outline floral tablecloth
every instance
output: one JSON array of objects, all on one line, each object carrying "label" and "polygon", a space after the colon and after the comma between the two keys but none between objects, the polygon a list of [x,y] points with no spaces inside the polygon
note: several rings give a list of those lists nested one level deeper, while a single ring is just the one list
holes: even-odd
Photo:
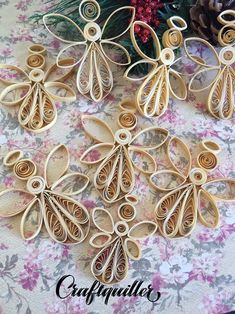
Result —
[{"label": "floral tablecloth", "polygon": [[[20,217],[0,219],[0,314],[19,313],[49,314],[80,313],[195,313],[217,314],[235,310],[235,203],[220,203],[221,223],[219,228],[211,230],[198,224],[192,235],[184,239],[176,240],[166,240],[158,234],[148,240],[142,242],[143,256],[140,261],[130,262],[129,276],[118,286],[125,287],[136,279],[143,280],[146,285],[151,284],[155,290],[161,292],[161,299],[153,306],[147,299],[138,297],[124,298],[111,298],[108,305],[104,305],[103,299],[98,298],[90,305],[86,305],[84,298],[69,298],[62,300],[55,295],[56,282],[65,274],[73,274],[79,287],[88,287],[94,282],[89,268],[94,252],[86,241],[80,245],[68,247],[53,242],[45,230],[34,240],[25,243],[20,236]],[[136,86],[122,79],[120,70],[115,70],[115,89],[103,102],[96,104],[80,96],[71,104],[57,104],[58,114],[58,121],[50,130],[38,135],[31,134],[20,127],[17,120],[17,108],[0,107],[0,189],[15,187],[20,185],[11,172],[2,165],[3,158],[8,151],[19,148],[23,150],[26,157],[32,158],[42,169],[46,156],[55,145],[63,143],[68,146],[71,156],[71,169],[88,174],[91,179],[96,167],[86,167],[79,163],[79,158],[91,142],[81,128],[81,113],[93,114],[104,119],[116,130],[119,111],[117,104],[122,99],[134,94]],[[168,129],[170,133],[184,139],[192,151],[202,139],[211,138],[217,141],[221,146],[220,165],[211,176],[235,177],[235,131],[234,122],[214,120],[205,109],[206,96],[189,94],[187,101],[182,102],[171,100],[166,114],[159,120],[148,120],[139,117],[137,132],[147,126],[157,125]],[[27,46],[32,42],[45,44],[49,51],[49,57],[54,58],[61,44],[45,32],[44,28],[30,23],[29,18],[35,10],[48,10],[40,1],[24,0],[0,0],[0,62],[24,66]],[[147,177],[137,172],[135,193],[141,196],[138,206],[138,218],[151,219],[159,194],[149,186]],[[91,183],[88,189],[76,198],[90,210],[97,206],[105,206],[95,191]],[[163,166],[165,158],[163,154],[157,157],[159,170]],[[118,205],[110,206],[110,212],[115,212]]]}]

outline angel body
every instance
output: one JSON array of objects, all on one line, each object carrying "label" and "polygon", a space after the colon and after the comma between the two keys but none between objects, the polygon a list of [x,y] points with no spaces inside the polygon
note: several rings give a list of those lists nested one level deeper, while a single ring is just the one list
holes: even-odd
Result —
[{"label": "angel body", "polygon": [[[35,65],[29,73],[18,67],[11,65],[0,64],[0,81],[4,86],[4,87],[0,94],[0,103],[7,106],[12,106],[19,105],[18,120],[21,126],[30,131],[39,133],[48,129],[56,122],[57,116],[57,111],[54,100],[67,101],[72,101],[76,99],[76,96],[71,87],[61,82],[70,75],[73,68],[63,73],[58,73],[58,68],[55,63],[45,72],[41,69],[41,64],[39,64],[40,68]],[[62,59],[60,64],[69,65],[73,64],[73,59]],[[27,60],[34,59],[41,56],[30,55]],[[12,80],[11,76],[16,76]]]},{"label": "angel body", "polygon": [[[57,58],[57,64],[59,64],[60,57],[64,54],[69,53],[74,49],[77,51],[82,50],[81,55],[75,64],[79,64],[77,75],[77,87],[80,93],[96,102],[100,101],[109,94],[113,86],[113,76],[108,61],[109,61],[118,65],[126,65],[130,63],[130,56],[127,50],[120,44],[114,41],[119,38],[128,31],[134,19],[135,9],[129,6],[125,6],[114,11],[107,19],[102,28],[95,22],[99,16],[99,9],[97,11],[97,15],[92,18],[86,17],[84,13],[80,10],[81,18],[88,22],[85,26],[83,30],[74,22],[70,19],[60,14],[48,14],[43,17],[44,24],[48,31],[54,36],[63,42],[69,44],[68,46],[61,50]],[[131,14],[128,25],[123,31],[122,28],[122,24],[116,35],[114,31],[114,36],[110,37],[105,34],[111,23],[110,21],[117,14],[125,15],[125,11]],[[71,34],[67,34],[63,37],[58,30],[52,30],[51,27],[56,20],[59,21],[60,26],[66,28],[68,24],[74,31],[71,38]],[[109,51],[113,47],[119,51],[119,59],[121,53],[124,60],[119,61],[114,58],[117,56],[112,56]],[[99,8],[99,4],[95,1],[85,1],[87,0],[81,2],[80,9],[84,2],[89,2],[98,8]]]},{"label": "angel body", "polygon": [[[137,81],[144,80],[141,84],[136,95],[136,102],[139,112],[146,117],[158,117],[165,113],[168,106],[170,95],[178,99],[182,100],[186,99],[187,93],[186,84],[181,76],[181,74],[171,67],[179,60],[175,60],[175,56],[174,49],[178,48],[182,41],[182,37],[181,30],[185,29],[187,26],[183,20],[184,26],[177,28],[174,23],[169,22],[169,25],[174,25],[174,27],[167,31],[167,34],[169,42],[165,43],[166,48],[162,49],[156,33],[150,26],[143,22],[139,21],[134,22],[131,28],[131,36],[132,42],[137,52],[143,59],[138,61],[130,66],[127,70],[124,75],[128,80]],[[140,49],[136,40],[134,31],[135,25],[148,29],[151,34],[154,47],[155,57],[150,57]],[[152,67],[150,72],[142,77],[139,78],[131,75],[131,71],[137,68],[141,64],[147,67]],[[173,79],[177,85],[177,92],[172,83]],[[178,19],[180,18],[176,17],[174,18]]]},{"label": "angel body", "polygon": [[144,239],[154,234],[157,229],[157,225],[150,221],[145,221],[135,224],[131,228],[128,223],[132,222],[135,217],[136,213],[135,207],[130,203],[123,203],[118,210],[120,220],[114,224],[113,218],[108,211],[102,208],[95,208],[92,213],[92,218],[95,225],[99,230],[100,232],[91,237],[90,243],[93,247],[101,249],[99,252],[94,258],[91,265],[91,271],[95,278],[105,284],[114,284],[119,282],[127,276],[128,270],[128,259],[137,260],[141,259],[141,251],[139,243],[136,240]]},{"label": "angel body", "polygon": [[[155,219],[159,227],[159,230],[163,236],[170,238],[174,238],[187,236],[192,233],[198,218],[203,225],[210,228],[214,228],[218,226],[220,214],[215,200],[235,200],[235,180],[225,178],[208,181],[207,172],[201,167],[192,168],[192,162],[190,153],[186,145],[179,138],[173,138],[169,143],[168,147],[173,146],[177,143],[181,145],[186,152],[188,161],[183,173],[173,161],[170,157],[170,161],[175,171],[169,170],[162,170],[152,175],[151,182],[155,188],[168,193],[160,199],[155,208]],[[169,186],[161,186],[159,182],[163,181],[164,176],[168,176]],[[222,191],[227,189],[230,193],[230,196],[225,196]],[[170,186],[174,180],[176,186],[172,187]],[[208,158],[205,163],[209,164],[211,162]],[[218,191],[219,187],[221,190],[220,194]]]},{"label": "angel body", "polygon": [[[27,181],[27,190],[19,189],[8,189],[0,193],[0,202],[1,206],[0,213],[0,217],[11,217],[23,212],[20,229],[23,239],[28,240],[35,238],[41,230],[43,223],[52,239],[60,243],[67,244],[74,244],[82,242],[88,234],[90,223],[88,211],[84,206],[70,197],[83,191],[89,183],[88,177],[79,173],[73,173],[65,174],[68,168],[69,160],[68,151],[64,145],[59,145],[53,149],[47,158],[45,165],[44,176],[35,175],[36,169],[32,172],[33,163],[28,160],[18,160],[12,165],[15,175],[23,180]],[[13,154],[9,154],[5,160],[5,165],[19,153],[17,151]]]},{"label": "angel body", "polygon": [[[131,132],[126,129],[120,129],[114,134],[107,124],[103,121],[92,116],[83,116],[82,121],[84,129],[88,135],[98,143],[87,149],[83,154],[80,159],[81,162],[87,164],[93,164],[101,162],[96,171],[94,178],[94,184],[97,190],[105,201],[109,203],[115,202],[123,198],[133,190],[135,182],[134,166],[140,171],[146,174],[150,174],[154,172],[156,168],[156,164],[152,156],[147,151],[162,146],[167,139],[168,135],[168,131],[164,129],[153,127],[142,131],[132,138]],[[95,153],[96,159],[91,158]],[[144,137],[147,143],[144,143]]]}]

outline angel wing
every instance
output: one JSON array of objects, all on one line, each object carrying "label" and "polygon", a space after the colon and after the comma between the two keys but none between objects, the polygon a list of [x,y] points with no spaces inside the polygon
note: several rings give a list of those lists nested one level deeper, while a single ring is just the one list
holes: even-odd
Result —
[{"label": "angel wing", "polygon": [[86,237],[88,233],[90,224],[89,215],[85,207],[79,203],[68,197],[46,190],[43,194],[41,198],[42,203],[43,219],[47,230],[52,239],[60,243],[67,244],[81,243]]},{"label": "angel wing", "polygon": [[77,77],[77,85],[78,89],[81,94],[90,98],[96,102],[98,102],[108,95],[112,88],[113,84],[113,76],[111,70],[107,61],[103,53],[99,47],[97,43],[91,43],[90,46],[85,54],[83,59],[78,70]]},{"label": "angel wing", "polygon": [[217,118],[225,119],[229,119],[232,117],[234,109],[235,93],[235,72],[231,66],[225,66],[221,71],[211,88],[207,103],[208,109],[213,116]]},{"label": "angel wing", "polygon": [[134,171],[127,150],[124,146],[118,145],[116,148],[115,146],[109,155],[108,155],[100,165],[97,170],[94,177],[94,184],[97,189],[101,194],[102,197],[106,202],[111,203],[115,202],[123,198],[127,194],[131,192],[134,186]]},{"label": "angel wing", "polygon": [[167,66],[163,65],[157,68],[152,71],[141,85],[137,93],[137,106],[140,112],[147,117],[159,116],[163,114],[166,110],[168,105],[169,99],[169,82],[168,71]]},{"label": "angel wing", "polygon": [[155,212],[155,218],[160,230],[161,234],[166,237],[171,238],[181,237],[189,235],[192,231],[195,226],[197,219],[197,196],[195,187],[191,184],[186,184],[170,192],[160,199],[156,207]]},{"label": "angel wing", "polygon": [[125,278],[127,274],[128,270],[128,259],[124,249],[123,242],[122,238],[116,237],[113,241],[103,248],[95,257],[91,265],[91,270],[95,278],[101,282],[105,284],[114,284],[119,282]]}]

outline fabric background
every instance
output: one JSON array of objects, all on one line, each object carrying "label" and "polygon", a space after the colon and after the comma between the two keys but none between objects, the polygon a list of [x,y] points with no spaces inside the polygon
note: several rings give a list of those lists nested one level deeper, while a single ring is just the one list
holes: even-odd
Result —
[{"label": "fabric background", "polygon": [[[88,307],[82,298],[59,300],[55,294],[55,283],[64,274],[73,274],[77,280],[79,287],[88,287],[94,282],[89,267],[95,252],[88,244],[88,239],[82,244],[71,247],[62,246],[52,241],[45,230],[34,240],[28,243],[21,240],[19,228],[21,215],[8,219],[0,219],[0,314],[19,313],[47,314],[110,313],[163,313],[194,313],[217,314],[235,310],[235,269],[234,265],[235,255],[235,204],[220,203],[221,222],[220,227],[214,230],[207,229],[198,223],[196,228],[190,237],[178,240],[166,240],[158,234],[148,240],[142,242],[143,256],[139,262],[130,262],[129,276],[118,286],[125,287],[136,279],[144,280],[146,286],[151,283],[155,289],[163,294],[155,307],[144,298],[111,298],[108,305],[104,305],[102,299],[97,299]],[[46,156],[55,145],[63,143],[68,146],[71,156],[70,169],[84,172],[92,178],[95,168],[83,166],[79,163],[79,158],[84,150],[89,147],[91,141],[84,133],[81,127],[80,113],[91,113],[107,121],[115,132],[118,128],[116,120],[119,113],[118,102],[125,97],[134,96],[136,86],[122,79],[122,71],[114,69],[115,87],[110,95],[103,102],[96,104],[78,95],[77,101],[67,104],[58,103],[58,121],[48,132],[37,135],[32,134],[22,129],[18,124],[16,112],[18,108],[7,108],[0,105],[0,189],[20,186],[20,182],[14,178],[13,174],[1,164],[7,151],[19,148],[23,150],[26,157],[32,158],[42,170]],[[219,121],[212,118],[205,109],[206,96],[190,94],[185,102],[170,100],[169,109],[162,118],[149,120],[139,117],[138,127],[134,134],[145,127],[155,125],[169,129],[171,135],[176,135],[184,140],[189,146],[195,159],[196,148],[201,140],[209,137],[221,144],[220,167],[211,175],[215,177],[235,177],[235,129],[233,121]],[[29,18],[35,10],[47,10],[46,5],[42,5],[41,1],[23,0],[0,0],[0,62],[24,66],[27,48],[32,42],[45,44],[52,60],[56,55],[61,44],[45,32],[43,28],[28,22]],[[141,197],[138,206],[138,219],[151,219],[159,194],[149,186],[147,177],[137,172],[135,193]],[[89,210],[97,206],[105,206],[90,183],[88,190],[75,198],[83,203]],[[165,153],[164,148],[157,156],[159,170],[164,167]],[[110,206],[111,213],[115,213],[118,205]],[[95,232],[93,227],[91,233]]]}]

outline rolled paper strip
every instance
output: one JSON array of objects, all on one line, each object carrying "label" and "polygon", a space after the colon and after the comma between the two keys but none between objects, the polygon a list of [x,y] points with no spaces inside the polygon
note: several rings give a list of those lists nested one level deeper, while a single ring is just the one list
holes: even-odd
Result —
[{"label": "rolled paper strip", "polygon": [[36,69],[34,68],[42,69],[45,65],[45,60],[44,56],[43,56],[39,54],[32,54],[28,56],[26,60],[26,64],[29,69]]},{"label": "rolled paper strip", "polygon": [[221,149],[220,145],[215,142],[211,140],[203,140],[201,143],[201,145],[203,149],[211,152],[215,154],[218,154],[221,150]]},{"label": "rolled paper strip", "polygon": [[[142,58],[153,61],[157,61],[159,57],[161,51],[161,47],[160,42],[156,33],[153,28],[146,23],[142,21],[135,21],[132,25],[130,30],[131,40],[134,47],[137,52]],[[135,36],[135,30],[136,26],[140,26],[139,27],[147,30],[150,34],[152,38],[155,50],[155,57],[153,57],[153,58],[146,54],[145,53],[138,44],[138,43]]]},{"label": "rolled paper strip", "polygon": [[173,63],[175,59],[175,55],[172,49],[170,48],[166,48],[164,49],[163,49],[160,55],[160,59],[162,63],[169,66]]},{"label": "rolled paper strip", "polygon": [[95,226],[101,231],[106,233],[111,234],[114,232],[114,223],[113,219],[111,215],[106,209],[100,208],[94,208],[92,212],[92,219],[94,223]]},{"label": "rolled paper strip", "polygon": [[163,46],[166,48],[176,49],[180,47],[182,45],[183,41],[183,36],[180,30],[176,29],[172,28],[174,29],[170,29],[164,32],[162,39]]},{"label": "rolled paper strip", "polygon": [[[235,48],[228,46],[230,47],[225,47],[220,51],[219,56],[221,63],[223,63],[223,64],[228,66],[234,64],[235,62]],[[235,36],[235,29],[234,31],[234,38]]]},{"label": "rolled paper strip", "polygon": [[109,234],[102,232],[100,232],[95,234],[90,238],[89,243],[90,245],[96,248],[102,248],[106,245],[112,240],[112,236]]},{"label": "rolled paper strip", "polygon": [[16,177],[22,180],[27,180],[31,177],[35,175],[37,171],[37,168],[35,164],[31,160],[27,159],[21,159],[21,160],[16,162],[13,169],[14,173]]},{"label": "rolled paper strip", "polygon": [[125,196],[125,200],[128,202],[134,204],[132,205],[137,205],[138,201],[138,197],[132,194],[129,194]]},{"label": "rolled paper strip", "polygon": [[134,240],[129,238],[126,238],[124,242],[124,248],[128,256],[133,260],[138,260],[140,259],[142,254],[141,255],[141,250],[140,246],[137,241]]},{"label": "rolled paper strip", "polygon": [[204,184],[205,182],[206,184],[207,178],[207,174],[204,169],[198,168],[194,168],[190,171],[189,176],[189,178],[192,183],[198,186],[200,186]]},{"label": "rolled paper strip", "polygon": [[28,49],[29,53],[32,54],[38,54],[45,55],[47,51],[45,47],[43,45],[37,44],[33,44],[35,45],[31,45]]},{"label": "rolled paper strip", "polygon": [[34,176],[30,178],[27,183],[27,187],[28,191],[36,195],[42,193],[44,191],[46,184],[45,180],[40,176]]},{"label": "rolled paper strip", "polygon": [[135,113],[137,111],[136,106],[136,104],[134,100],[129,98],[122,100],[119,105],[119,106],[122,111],[126,111]]},{"label": "rolled paper strip", "polygon": [[221,46],[225,46],[234,45],[235,41],[235,24],[233,25],[227,25],[223,27],[220,31],[218,36],[218,40]]},{"label": "rolled paper strip", "polygon": [[197,158],[197,163],[199,167],[207,171],[211,171],[215,169],[216,168],[218,164],[218,160],[216,156],[213,152],[205,151],[204,151],[200,153]]},{"label": "rolled paper strip", "polygon": [[[222,12],[217,18],[217,19],[221,24],[226,25],[230,25],[235,24],[235,10],[230,9],[226,10],[222,11]],[[227,16],[230,15],[230,17],[233,17],[233,19],[227,19],[223,17],[226,16]]]},{"label": "rolled paper strip", "polygon": [[15,150],[10,152],[5,156],[5,157],[3,161],[3,164],[8,167],[10,167],[14,166],[15,163],[20,160],[23,156],[23,152],[20,150]]},{"label": "rolled paper strip", "polygon": [[69,165],[70,158],[69,156],[69,152],[66,146],[62,144],[57,146],[49,153],[45,163],[44,173],[44,177],[46,181],[48,189],[52,187],[51,186],[61,178],[61,176],[65,174],[68,169]]},{"label": "rolled paper strip", "polygon": [[182,18],[178,16],[173,16],[171,17],[167,20],[167,22],[168,26],[172,28],[178,29],[178,30],[182,31],[187,29],[187,25],[186,21]]},{"label": "rolled paper strip", "polygon": [[121,220],[128,222],[132,221],[135,218],[136,214],[136,210],[134,206],[132,204],[128,203],[124,203],[120,205],[118,209],[118,215]]},{"label": "rolled paper strip", "polygon": [[89,41],[94,42],[101,38],[101,29],[99,25],[96,23],[94,22],[90,22],[86,24],[84,28],[84,37]]},{"label": "rolled paper strip", "polygon": [[36,68],[37,69],[33,69],[29,74],[29,77],[31,81],[35,82],[39,82],[43,81],[43,80],[45,76],[44,71],[40,69]]},{"label": "rolled paper strip", "polygon": [[156,223],[149,221],[142,221],[132,226],[130,230],[129,231],[128,236],[133,239],[138,240],[145,239],[150,236],[151,236],[156,232],[157,228],[157,227]]},{"label": "rolled paper strip", "polygon": [[122,145],[126,145],[130,143],[132,139],[132,135],[131,134],[128,130],[124,129],[119,129],[115,134],[115,138],[116,142]]},{"label": "rolled paper strip", "polygon": [[120,221],[116,223],[114,227],[114,231],[115,231],[117,235],[123,237],[121,236],[125,236],[127,235],[129,231],[129,227],[127,223],[128,222],[122,221]]},{"label": "rolled paper strip", "polygon": [[137,118],[134,113],[126,111],[124,111],[119,115],[118,119],[118,123],[121,128],[126,128],[124,129],[132,130],[136,127],[137,123]]},{"label": "rolled paper strip", "polygon": [[82,19],[88,22],[93,22],[99,18],[100,14],[100,7],[97,1],[95,0],[82,0],[79,6],[79,13]]},{"label": "rolled paper strip", "polygon": [[[189,171],[191,170],[192,162],[192,157],[188,147],[180,138],[176,137],[172,137],[168,142],[167,153],[169,160],[174,169],[175,170],[186,177],[188,177]],[[184,160],[183,166],[182,164],[181,160]],[[176,156],[180,156],[180,158],[176,158]]]}]

